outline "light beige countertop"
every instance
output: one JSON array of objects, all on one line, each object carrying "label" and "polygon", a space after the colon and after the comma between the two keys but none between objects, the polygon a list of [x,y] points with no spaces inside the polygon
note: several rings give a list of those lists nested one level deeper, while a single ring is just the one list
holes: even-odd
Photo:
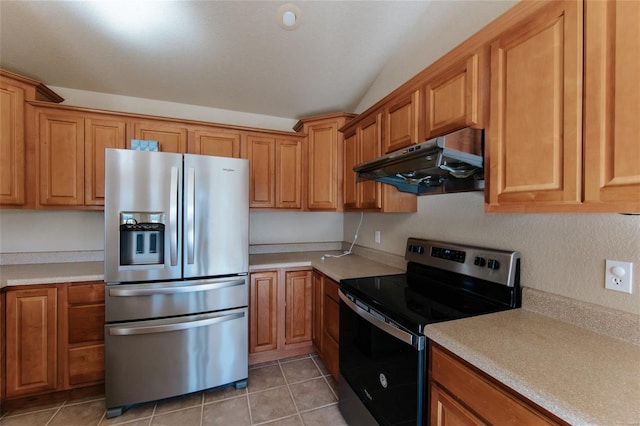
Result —
[{"label": "light beige countertop", "polygon": [[358,255],[352,254],[340,257],[326,257],[327,254],[336,256],[343,253],[339,251],[327,251],[325,252],[304,252],[284,253],[254,254],[250,255],[250,271],[280,268],[308,266],[318,270],[332,279],[338,282],[343,279],[359,277],[389,275],[405,273],[404,270],[389,266]]},{"label": "light beige countertop", "polygon": [[579,425],[595,424],[599,425],[640,424],[640,347],[608,336],[524,309],[518,309],[430,325],[425,328],[425,333],[429,338],[557,416],[572,424]]},{"label": "light beige countertop", "polygon": [[102,281],[104,278],[104,273],[103,262],[97,261],[91,262],[52,263],[34,264],[28,264],[6,265],[0,266],[0,288],[7,286],[60,283],[73,282],[96,281]]}]

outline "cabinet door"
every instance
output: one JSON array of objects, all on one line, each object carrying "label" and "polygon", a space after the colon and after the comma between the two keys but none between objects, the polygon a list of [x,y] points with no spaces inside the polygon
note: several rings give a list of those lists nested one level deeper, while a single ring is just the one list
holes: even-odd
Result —
[{"label": "cabinet door", "polygon": [[84,205],[104,205],[105,171],[104,172],[105,160],[105,148],[118,148],[122,149],[126,148],[126,127],[127,123],[124,119],[101,117],[86,116],[84,122],[84,129],[85,141],[84,145],[85,153],[85,174],[84,178],[85,194]]},{"label": "cabinet door", "polygon": [[298,140],[282,140],[278,139],[275,143],[275,148],[276,160],[275,165],[276,187],[276,208],[302,209],[302,141]]},{"label": "cabinet door", "polygon": [[171,123],[158,121],[133,122],[134,134],[134,139],[151,140],[159,141],[159,148],[162,152],[185,153],[187,150],[187,144],[188,128]]},{"label": "cabinet door", "polygon": [[358,188],[356,180],[356,175],[352,168],[357,164],[358,152],[358,146],[357,133],[354,133],[347,137],[345,134],[344,145],[344,209],[356,209],[358,206]]},{"label": "cabinet door", "polygon": [[250,277],[250,310],[249,353],[253,353],[277,349],[277,323],[278,319],[277,314],[277,271],[266,271],[262,272],[252,273]]},{"label": "cabinet door", "polygon": [[[381,117],[379,113],[371,121],[362,124],[359,130],[359,154],[358,163],[360,163],[374,159],[380,156],[381,149],[380,130]],[[362,209],[381,209],[381,204],[380,183],[371,180],[358,183],[358,207]]]},{"label": "cabinet door", "polygon": [[581,199],[582,134],[581,130],[582,78],[582,3],[573,1],[555,1],[549,3],[499,36],[491,46],[491,120],[488,156],[490,179],[488,193],[489,210],[504,211],[524,209],[535,212],[538,205],[578,204]]},{"label": "cabinet door", "polygon": [[312,341],[318,353],[322,355],[323,349],[322,339],[323,319],[323,284],[324,278],[322,274],[314,271],[312,288],[313,294],[312,301],[313,299],[313,309]]},{"label": "cabinet door", "polygon": [[468,410],[445,392],[432,383],[430,387],[430,420],[429,424],[435,426],[476,426],[485,424]]},{"label": "cabinet door", "polygon": [[312,271],[292,271],[285,273],[285,293],[286,297],[285,310],[285,345],[303,342],[309,342],[312,338]]},{"label": "cabinet door", "polygon": [[420,90],[416,91],[399,100],[385,110],[385,130],[384,145],[383,152],[388,153],[418,143],[418,125],[420,110]]},{"label": "cabinet door", "polygon": [[426,85],[427,103],[427,137],[434,137],[455,130],[479,123],[479,54],[474,54],[464,61],[438,75]]},{"label": "cabinet door", "polygon": [[335,379],[338,380],[339,374],[339,299],[338,292],[339,284],[330,279],[324,278],[323,320],[323,347],[322,358],[327,368]]},{"label": "cabinet door", "polygon": [[586,207],[597,209],[597,204],[604,204],[609,211],[640,213],[640,145],[638,141],[640,133],[640,28],[640,3],[636,1],[586,1],[585,6],[585,139],[584,191]]},{"label": "cabinet door", "polygon": [[6,295],[6,394],[7,398],[30,395],[55,390],[57,386],[57,358],[56,354],[57,326],[57,311],[56,288],[40,288],[24,290],[9,290]]},{"label": "cabinet door", "polygon": [[84,204],[84,120],[80,114],[71,112],[42,110],[38,113],[39,121],[39,156],[40,204],[44,206],[53,206],[58,205],[75,206]]},{"label": "cabinet door", "polygon": [[25,143],[24,110],[24,89],[1,81],[0,86],[0,204],[18,206],[25,203]]},{"label": "cabinet door", "polygon": [[240,158],[240,133],[227,133],[219,131],[207,130],[196,130],[194,133],[194,148],[192,153],[197,154],[236,158]]},{"label": "cabinet door", "polygon": [[250,162],[250,207],[261,207],[272,208],[276,206],[275,197],[275,139],[255,136],[248,136],[247,141],[247,148],[248,158]]},{"label": "cabinet door", "polygon": [[338,209],[339,170],[339,159],[338,132],[338,125],[336,121],[318,124],[309,125],[307,130],[308,136],[309,164],[308,177],[308,209],[333,210]]}]

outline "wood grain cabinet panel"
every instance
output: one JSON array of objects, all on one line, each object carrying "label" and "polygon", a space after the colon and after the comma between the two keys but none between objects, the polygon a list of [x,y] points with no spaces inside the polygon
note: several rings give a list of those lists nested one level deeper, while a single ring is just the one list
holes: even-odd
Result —
[{"label": "wood grain cabinet panel", "polygon": [[275,158],[275,139],[271,138],[255,136],[247,136],[247,151],[250,164],[250,207],[274,208],[276,206],[275,195],[275,175],[276,171]]},{"label": "wood grain cabinet panel", "polygon": [[358,189],[355,172],[353,171],[353,167],[358,164],[358,141],[357,134],[354,130],[354,133],[345,136],[343,149],[344,167],[344,206],[345,210],[353,210],[358,208]]},{"label": "wood grain cabinet panel", "polygon": [[285,273],[285,290],[286,294],[285,317],[285,344],[290,344],[310,341],[312,338],[312,271],[292,271]]},{"label": "wood grain cabinet panel", "polygon": [[11,398],[47,392],[55,390],[57,386],[57,289],[54,287],[22,290],[8,290],[6,296],[6,397]]},{"label": "wood grain cabinet panel", "polygon": [[173,123],[157,120],[159,121],[133,121],[133,131],[135,139],[150,140],[159,141],[160,151],[164,152],[183,153],[187,152],[188,132],[188,127]]},{"label": "wood grain cabinet panel", "polygon": [[490,179],[488,201],[490,206],[524,205],[530,207],[539,204],[578,204],[581,198],[582,131],[582,3],[571,1],[558,1],[549,3],[503,33],[491,45],[491,114],[488,156]]},{"label": "wood grain cabinet panel", "polygon": [[322,337],[323,325],[323,299],[324,295],[323,288],[324,276],[320,273],[314,270],[312,278],[312,299],[313,307],[312,340],[317,352],[322,356],[323,350],[323,341]]},{"label": "wood grain cabinet panel", "polygon": [[430,420],[429,424],[435,426],[476,426],[485,424],[466,408],[433,383],[430,387]]},{"label": "wood grain cabinet panel", "polygon": [[241,138],[239,132],[226,132],[210,130],[194,130],[194,141],[193,148],[189,153],[234,158],[240,158],[241,150]]},{"label": "wood grain cabinet panel", "polygon": [[[381,155],[381,114],[377,114],[372,119],[361,126],[358,131],[359,154],[358,163],[360,163],[374,159]],[[358,183],[358,207],[361,209],[381,209],[381,184],[374,181],[365,181]]]},{"label": "wood grain cabinet panel", "polygon": [[323,289],[324,293],[323,304],[323,347],[322,358],[327,368],[336,381],[338,380],[339,374],[339,299],[338,292],[339,284],[325,276]]},{"label": "wood grain cabinet panel", "polygon": [[127,144],[126,131],[128,122],[124,119],[95,116],[86,116],[84,120],[84,131],[85,169],[84,184],[85,190],[84,205],[104,205],[105,181],[105,149],[110,148],[125,149]]},{"label": "wood grain cabinet panel", "polygon": [[426,126],[428,139],[437,136],[466,127],[480,124],[479,105],[479,91],[480,87],[479,80],[479,54],[473,54],[467,59],[442,72],[427,83],[426,90],[427,103]]},{"label": "wood grain cabinet panel", "polygon": [[278,349],[278,335],[277,331],[278,317],[278,271],[265,271],[251,274],[250,281],[250,291],[249,320],[250,324],[249,339],[249,354],[253,353]]},{"label": "wood grain cabinet panel", "polygon": [[640,25],[640,1],[585,1],[585,102],[584,141],[585,153],[584,176],[584,196],[587,209],[640,213]]},{"label": "wood grain cabinet panel", "polygon": [[302,209],[302,166],[303,148],[301,140],[287,140],[277,139],[275,143],[276,167],[275,171],[276,183],[276,208]]},{"label": "wood grain cabinet panel", "polygon": [[0,82],[0,205],[11,205],[20,206],[25,203],[25,142],[24,109],[25,94],[23,88],[14,85],[2,78]]},{"label": "wood grain cabinet panel", "polygon": [[40,192],[39,203],[44,206],[80,206],[84,204],[84,121],[82,116],[74,112],[49,110],[40,110],[38,114],[39,132],[39,141],[38,145],[40,162],[39,167],[40,176],[39,183]]},{"label": "wood grain cabinet panel", "polygon": [[417,90],[402,98],[385,108],[384,117],[384,142],[383,152],[387,153],[395,151],[417,143],[418,143],[418,126],[420,111],[420,90]]}]

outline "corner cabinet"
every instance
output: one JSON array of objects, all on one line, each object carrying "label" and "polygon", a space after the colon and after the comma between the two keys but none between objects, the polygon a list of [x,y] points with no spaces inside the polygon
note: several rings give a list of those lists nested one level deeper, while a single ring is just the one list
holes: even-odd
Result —
[{"label": "corner cabinet", "polygon": [[436,344],[431,341],[429,360],[429,424],[436,426],[469,425],[485,425],[489,424],[502,425],[567,425],[563,421],[525,398]]},{"label": "corner cabinet", "polygon": [[313,301],[312,288],[312,269],[302,268],[279,269],[250,272],[249,324],[249,363],[254,364],[313,352],[312,339],[312,305]]},{"label": "corner cabinet", "polygon": [[313,331],[312,335],[314,347],[325,365],[337,382],[339,375],[339,305],[340,303],[338,294],[339,284],[316,270],[313,274]]}]

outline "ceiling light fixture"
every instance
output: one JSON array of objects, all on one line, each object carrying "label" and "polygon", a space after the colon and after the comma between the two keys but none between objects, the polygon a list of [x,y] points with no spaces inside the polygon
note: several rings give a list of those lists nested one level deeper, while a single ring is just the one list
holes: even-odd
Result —
[{"label": "ceiling light fixture", "polygon": [[278,23],[280,27],[286,30],[293,30],[299,27],[301,20],[301,13],[300,9],[296,6],[292,4],[283,4],[278,10],[277,16],[278,18]]}]

